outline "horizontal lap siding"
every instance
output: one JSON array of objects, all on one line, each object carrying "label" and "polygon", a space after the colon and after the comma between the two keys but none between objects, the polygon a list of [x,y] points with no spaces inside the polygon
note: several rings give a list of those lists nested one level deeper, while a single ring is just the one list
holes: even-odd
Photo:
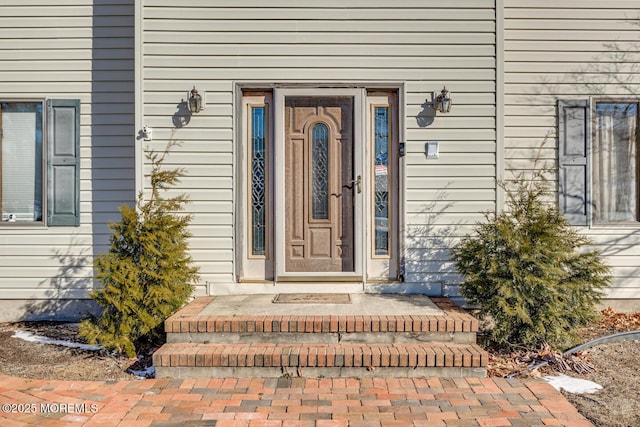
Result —
[{"label": "horizontal lap siding", "polygon": [[[639,18],[636,0],[589,1],[575,0],[561,2],[550,1],[505,0],[505,153],[507,176],[531,169],[542,142],[547,141],[540,153],[549,166],[557,166],[556,105],[558,99],[583,99],[588,97],[627,96],[637,97],[640,92]],[[607,293],[610,298],[640,298],[640,252],[634,243],[640,231],[639,227],[603,227],[581,230],[593,239],[595,247],[603,252],[606,260],[612,267],[615,284]]]},{"label": "horizontal lap siding", "polygon": [[[61,5],[35,0],[3,1],[0,7],[0,98],[64,98],[81,100],[80,185],[81,227],[14,227],[0,226],[0,299],[30,299],[85,298],[93,285],[93,261],[97,253],[105,251],[110,233],[108,223],[119,219],[118,207],[124,203],[132,203],[135,197],[134,160],[134,79],[133,0],[108,1],[104,0],[67,0]],[[28,307],[37,312],[39,306],[37,302]],[[47,307],[43,304],[42,310],[56,306],[55,301]]]},{"label": "horizontal lap siding", "polygon": [[[233,252],[233,179],[236,169],[232,139],[234,133],[233,90],[236,81],[269,82],[362,82],[375,81],[406,82],[404,126],[406,130],[405,216],[408,250],[407,281],[438,281],[438,285],[458,281],[452,273],[441,232],[463,223],[472,223],[481,218],[480,212],[495,208],[495,71],[495,17],[494,0],[450,0],[446,2],[359,0],[333,0],[320,2],[278,1],[266,3],[258,1],[151,0],[144,2],[144,122],[154,128],[154,141],[147,146],[161,148],[170,138],[184,142],[170,157],[172,165],[186,166],[188,174],[179,188],[192,196],[188,209],[194,213],[192,248],[204,281],[232,281],[234,276]],[[171,119],[193,85],[207,92],[207,109],[192,117],[188,125],[176,130]],[[423,111],[432,91],[440,91],[445,84],[454,96],[452,112],[425,124]],[[428,161],[423,155],[425,141],[440,141],[440,159]],[[209,224],[216,230],[204,233]],[[427,262],[436,258],[442,263]]]}]

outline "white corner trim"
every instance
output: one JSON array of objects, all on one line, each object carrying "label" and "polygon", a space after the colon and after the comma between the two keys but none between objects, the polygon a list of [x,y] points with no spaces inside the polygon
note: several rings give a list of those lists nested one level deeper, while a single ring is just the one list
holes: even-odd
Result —
[{"label": "white corner trim", "polygon": [[504,95],[505,91],[504,87],[505,81],[505,69],[504,64],[505,60],[504,39],[504,0],[495,0],[495,6],[496,28],[496,43],[495,47],[496,61],[496,103],[495,108],[496,122],[496,211],[499,212],[503,209],[505,198],[504,191],[499,184],[504,178],[505,166],[505,145],[504,141],[505,113],[505,99]]}]

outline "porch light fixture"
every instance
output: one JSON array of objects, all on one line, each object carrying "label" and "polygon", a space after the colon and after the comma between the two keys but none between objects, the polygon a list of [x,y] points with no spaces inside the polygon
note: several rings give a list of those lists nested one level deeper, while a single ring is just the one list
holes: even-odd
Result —
[{"label": "porch light fixture", "polygon": [[188,101],[189,109],[191,113],[199,113],[203,109],[204,105],[203,99],[202,95],[197,92],[195,85],[188,95]]},{"label": "porch light fixture", "polygon": [[450,112],[452,102],[450,97],[449,92],[444,86],[440,94],[436,96],[434,91],[435,107],[436,110],[442,113],[446,113]]}]

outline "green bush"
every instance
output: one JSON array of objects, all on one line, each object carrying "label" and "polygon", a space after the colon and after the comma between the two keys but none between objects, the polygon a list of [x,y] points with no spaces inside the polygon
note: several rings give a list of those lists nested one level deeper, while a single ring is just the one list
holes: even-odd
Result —
[{"label": "green bush", "polygon": [[89,294],[103,309],[99,316],[93,315],[81,322],[79,332],[91,344],[99,343],[108,349],[134,357],[136,353],[136,346],[143,340],[154,340],[161,337],[163,322],[187,302],[193,291],[192,283],[198,280],[198,269],[192,265],[192,260],[188,253],[188,224],[192,218],[188,215],[179,215],[175,213],[183,210],[188,198],[184,195],[164,199],[161,193],[176,184],[184,174],[183,169],[162,170],[162,165],[170,149],[176,143],[170,143],[162,154],[152,152],[147,156],[152,165],[150,198],[145,201],[140,193],[135,207],[124,205],[120,207],[121,221],[110,225],[112,232],[109,252],[98,256],[95,262],[96,278],[102,285]]},{"label": "green bush", "polygon": [[519,178],[509,187],[502,185],[507,195],[506,210],[485,215],[486,222],[477,225],[472,235],[465,238],[452,250],[458,272],[465,276],[460,291],[471,304],[479,306],[481,315],[489,315],[495,325],[488,336],[498,346],[520,345],[533,348],[545,342],[556,348],[566,348],[576,343],[575,328],[585,324],[597,315],[595,307],[601,296],[603,288],[610,284],[609,268],[603,263],[598,252],[584,248],[592,242],[576,231],[554,207],[544,201],[551,197],[545,171],[541,170],[530,179]]}]

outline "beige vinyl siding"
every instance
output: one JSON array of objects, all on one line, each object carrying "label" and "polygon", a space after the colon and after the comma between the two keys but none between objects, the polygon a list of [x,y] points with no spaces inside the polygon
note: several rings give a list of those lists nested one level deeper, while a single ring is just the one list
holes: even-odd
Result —
[{"label": "beige vinyl siding", "polygon": [[12,310],[23,308],[38,317],[39,310],[63,311],[66,298],[85,298],[93,285],[93,260],[96,254],[106,250],[109,236],[108,222],[119,219],[118,207],[124,203],[132,203],[135,197],[134,165],[134,81],[133,0],[98,2],[90,0],[66,0],[62,3],[37,0],[5,0],[0,5],[0,99],[81,99],[80,193],[81,223],[79,227],[52,227],[0,224],[0,300],[33,300],[29,302],[10,302]]},{"label": "beige vinyl siding", "polygon": [[[192,196],[188,210],[194,213],[192,247],[194,258],[201,266],[202,292],[206,283],[234,283],[234,216],[236,159],[234,87],[237,82],[330,84],[379,82],[405,83],[403,124],[407,153],[404,159],[404,211],[402,220],[407,225],[407,288],[439,295],[443,286],[460,282],[452,272],[442,234],[462,223],[472,223],[481,218],[480,212],[495,207],[496,145],[495,97],[496,83],[496,15],[493,0],[449,0],[445,2],[410,0],[391,2],[380,0],[331,0],[319,2],[280,0],[267,3],[249,0],[204,1],[147,0],[143,7],[144,123],[154,128],[154,141],[146,146],[160,148],[171,138],[184,143],[170,158],[173,165],[186,167],[188,174],[179,188]],[[207,94],[207,109],[191,117],[190,123],[176,130],[171,119],[193,85]],[[452,113],[436,117],[429,125],[419,124],[425,102],[431,99],[431,91],[440,91],[444,85],[454,94]],[[425,141],[440,141],[440,159],[427,160],[423,154]]]},{"label": "beige vinyl siding", "polygon": [[[541,142],[548,136],[548,141],[542,150],[542,156],[552,167],[557,164],[558,154],[556,106],[558,99],[578,99],[612,97],[640,97],[640,57],[637,52],[640,42],[638,38],[639,23],[638,2],[631,0],[590,1],[570,0],[561,2],[548,0],[535,1],[505,0],[505,152],[507,175],[530,169]],[[635,237],[640,230],[639,225],[634,227],[594,227],[581,230],[594,240],[595,247],[602,251],[613,270],[615,285],[608,292],[608,297],[614,299],[640,298],[640,254]]]}]

